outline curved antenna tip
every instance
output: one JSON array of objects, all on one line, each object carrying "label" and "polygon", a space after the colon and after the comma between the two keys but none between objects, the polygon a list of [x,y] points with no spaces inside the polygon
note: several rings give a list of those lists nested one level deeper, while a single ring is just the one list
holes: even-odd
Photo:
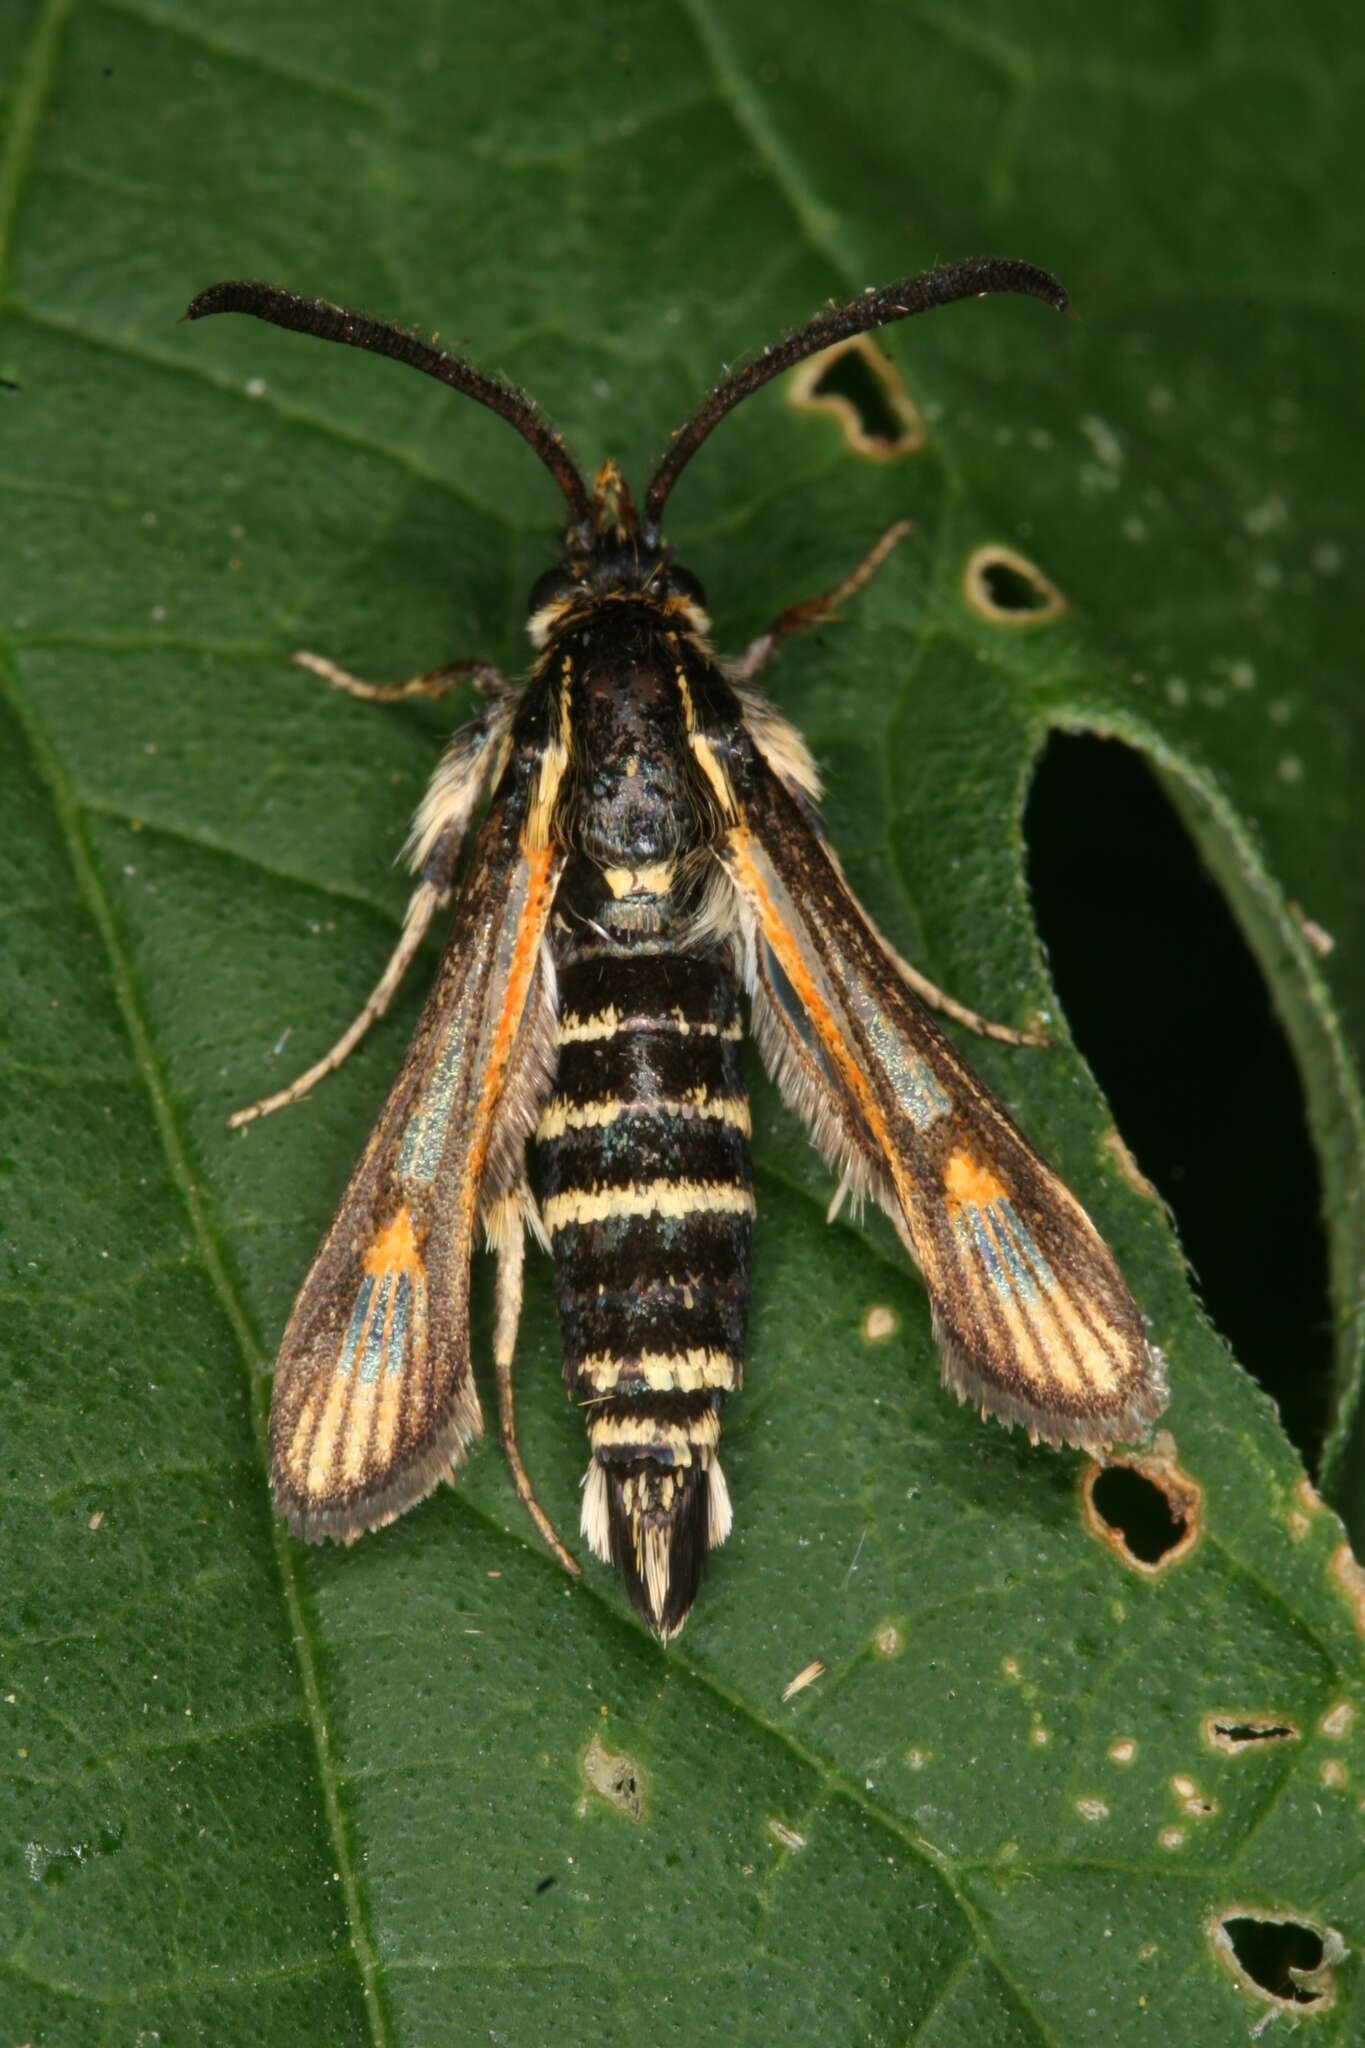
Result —
[{"label": "curved antenna tip", "polygon": [[674,434],[647,487],[643,510],[645,520],[657,524],[668,496],[686,464],[721,419],[752,392],[799,361],[839,341],[967,297],[985,297],[995,293],[1015,293],[1037,298],[1060,312],[1071,312],[1069,295],[1055,275],[1019,259],[985,258],[955,263],[866,292],[844,305],[827,306],[804,326],[767,348],[721,381],[684,426]]},{"label": "curved antenna tip", "polygon": [[591,497],[561,438],[527,395],[497,378],[475,370],[465,359],[446,353],[411,332],[323,300],[310,299],[262,282],[227,280],[199,292],[181,317],[185,322],[224,312],[242,312],[280,327],[371,352],[406,363],[487,407],[515,428],[551,473],[568,503],[572,521],[591,518]]}]

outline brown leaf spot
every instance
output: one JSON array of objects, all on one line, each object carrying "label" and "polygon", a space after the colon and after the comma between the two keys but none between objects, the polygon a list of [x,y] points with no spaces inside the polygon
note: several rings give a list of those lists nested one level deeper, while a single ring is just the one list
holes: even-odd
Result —
[{"label": "brown leaf spot", "polygon": [[637,1822],[641,1817],[643,1806],[643,1790],[641,1773],[634,1760],[627,1755],[610,1753],[595,1732],[581,1759],[582,1773],[590,1788],[610,1805]]},{"label": "brown leaf spot", "polygon": [[1333,1551],[1328,1561],[1329,1576],[1348,1600],[1357,1632],[1365,1638],[1365,1572],[1354,1557],[1349,1544],[1344,1542]]},{"label": "brown leaf spot", "polygon": [[1101,1148],[1110,1158],[1127,1183],[1145,1197],[1158,1203],[1163,1200],[1155,1186],[1141,1171],[1133,1155],[1116,1129],[1111,1129],[1101,1140]]}]

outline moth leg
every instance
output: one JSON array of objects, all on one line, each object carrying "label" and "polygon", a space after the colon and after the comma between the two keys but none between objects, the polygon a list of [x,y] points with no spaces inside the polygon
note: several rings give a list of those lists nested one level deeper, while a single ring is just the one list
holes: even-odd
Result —
[{"label": "moth leg", "polygon": [[505,1198],[488,1219],[489,1241],[497,1256],[493,1350],[497,1389],[500,1440],[518,1496],[544,1541],[566,1572],[575,1579],[581,1576],[581,1568],[565,1547],[534,1496],[515,1441],[512,1365],[522,1300],[525,1240],[522,1216],[523,1195],[515,1193]]},{"label": "moth leg", "polygon": [[895,547],[912,529],[913,521],[905,519],[897,522],[886,531],[844,580],[827,592],[789,607],[783,611],[768,629],[753,640],[736,661],[726,664],[726,671],[732,680],[744,683],[751,681],[766,667],[782,640],[794,633],[812,628],[832,620],[841,604],[852,598],[875,573]]},{"label": "moth leg", "polygon": [[[835,616],[838,607],[858,592],[870,579],[902,539],[912,530],[913,521],[899,520],[888,529],[841,583],[823,594],[790,607],[733,662],[725,666],[731,680],[741,684],[750,683],[772,659],[783,638],[826,622]],[[979,1035],[1014,1045],[1047,1046],[1047,1036],[993,1023],[946,994],[886,946],[902,977],[926,1005],[948,1016]]]},{"label": "moth leg", "polygon": [[991,1021],[952,998],[898,956],[893,956],[899,973],[926,1005],[953,1019],[980,1036],[1019,1046],[1046,1047],[1052,1042],[1045,1034],[1018,1029]]},{"label": "moth leg", "polygon": [[373,1023],[383,1015],[419,947],[434,914],[449,894],[460,849],[461,833],[452,830],[440,841],[425,865],[423,876],[410,901],[400,938],[376,986],[351,1025],[324,1056],[286,1088],[233,1112],[227,1119],[229,1128],[238,1128],[304,1098],[320,1080],[340,1066]]},{"label": "moth leg", "polygon": [[362,700],[379,703],[389,703],[420,696],[435,700],[445,695],[465,681],[472,680],[481,694],[502,695],[512,687],[503,673],[490,664],[476,660],[464,660],[442,665],[398,683],[378,684],[360,679],[324,657],[301,649],[290,656],[293,663],[320,677],[334,687]]}]

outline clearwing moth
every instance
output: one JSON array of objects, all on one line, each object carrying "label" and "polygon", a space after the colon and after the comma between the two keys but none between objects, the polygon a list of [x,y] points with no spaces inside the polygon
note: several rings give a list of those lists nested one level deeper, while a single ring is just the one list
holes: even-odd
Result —
[{"label": "clearwing moth", "polygon": [[[492,794],[464,870],[438,975],[393,1088],[300,1291],[281,1344],[269,1423],[275,1508],[303,1538],[344,1540],[389,1522],[450,1476],[483,1426],[470,1363],[470,1261],[480,1229],[497,1256],[493,1347],[501,1439],[519,1496],[565,1569],[578,1570],[535,1500],[515,1444],[511,1374],[527,1230],[553,1253],[566,1383],[585,1410],[590,1451],[580,1530],[594,1556],[616,1565],[640,1617],[663,1640],[677,1634],[693,1603],[709,1549],[726,1541],[733,1510],[718,1456],[722,1401],[742,1383],[754,1204],[739,999],[770,1071],[850,1196],[880,1202],[924,1277],[947,1385],[1030,1437],[1100,1451],[1155,1419],[1166,1399],[1162,1370],[1115,1262],[1082,1209],[929,1017],[926,1003],[989,1035],[1027,1042],[951,1002],[892,952],[847,887],[818,817],[819,780],[804,742],[754,686],[784,636],[832,617],[906,530],[895,527],[836,590],[788,610],[734,662],[712,653],[703,589],[660,537],[663,508],[682,470],[725,413],[775,375],[834,342],[968,296],[1020,292],[1066,310],[1066,292],[1048,273],[1012,259],[955,264],[829,308],[724,379],[671,441],[637,513],[624,478],[607,462],[589,491],[561,439],[524,394],[397,328],[257,282],[221,282],[193,300],[187,319],[234,311],[405,362],[493,409],[526,439],[559,485],[570,515],[560,557],[529,594],[533,665],[521,684],[476,661],[451,664],[401,685],[367,685],[314,655],[295,658],[339,687],[382,702],[474,681],[483,706],[450,740],[415,819],[408,848],[417,883],[396,951],[364,1009],[334,1048],[292,1086],[233,1117],[239,1124],[302,1097],[384,1011],[436,911],[455,894],[461,851],[485,788]],[[538,1155],[539,1201],[526,1171],[531,1138]]]}]

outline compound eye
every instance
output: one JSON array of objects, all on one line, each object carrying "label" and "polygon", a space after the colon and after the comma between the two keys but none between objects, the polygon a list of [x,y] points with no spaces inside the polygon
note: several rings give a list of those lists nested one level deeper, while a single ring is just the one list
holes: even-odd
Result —
[{"label": "compound eye", "polygon": [[576,587],[574,579],[560,567],[554,567],[544,572],[533,585],[528,601],[528,614],[533,616],[546,606],[568,597]]},{"label": "compound eye", "polygon": [[704,610],[707,604],[704,589],[698,578],[688,570],[676,564],[669,567],[668,574],[668,585],[670,593],[688,600]]}]

